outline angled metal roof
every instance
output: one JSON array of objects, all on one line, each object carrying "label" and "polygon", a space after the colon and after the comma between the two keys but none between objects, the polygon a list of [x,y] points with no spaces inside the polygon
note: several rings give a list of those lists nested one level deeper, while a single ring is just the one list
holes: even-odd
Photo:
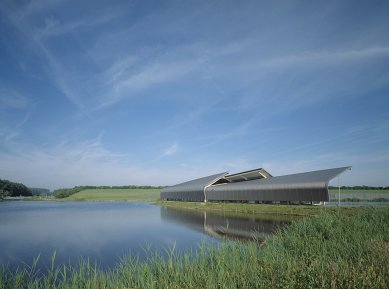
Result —
[{"label": "angled metal roof", "polygon": [[201,188],[201,191],[202,190],[207,186],[217,181],[218,179],[222,178],[228,174],[228,172],[224,172],[222,173],[221,173],[204,177],[192,180],[178,184],[162,189],[162,191],[166,190],[170,191],[177,190],[181,191],[183,188],[190,189],[196,189]]},{"label": "angled metal roof", "polygon": [[284,184],[289,183],[287,184],[306,183],[314,183],[323,182],[327,184],[331,180],[345,171],[352,169],[348,165],[347,167],[343,167],[330,169],[320,170],[308,172],[294,174],[279,176],[271,178],[256,180],[255,181],[259,182],[264,185],[267,184],[277,185],[278,184]]},{"label": "angled metal roof", "polygon": [[196,179],[165,188],[161,190],[161,198],[164,199],[187,200],[200,201],[204,201],[205,196],[204,193],[205,188],[220,179],[227,175],[227,172],[223,172],[218,174]]},{"label": "angled metal roof", "polygon": [[252,180],[241,182],[221,184],[206,188],[207,200],[234,200],[261,201],[328,201],[328,182],[343,172],[351,168],[351,166],[331,169],[323,170],[294,174],[275,177]]}]

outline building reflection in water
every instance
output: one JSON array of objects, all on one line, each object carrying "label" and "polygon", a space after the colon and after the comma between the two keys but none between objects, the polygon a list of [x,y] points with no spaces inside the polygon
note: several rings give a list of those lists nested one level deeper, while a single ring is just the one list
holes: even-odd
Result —
[{"label": "building reflection in water", "polygon": [[165,207],[161,207],[161,216],[162,220],[181,224],[194,230],[202,232],[218,239],[232,239],[247,240],[254,239],[263,240],[266,236],[274,233],[277,229],[288,225],[291,221],[285,220],[272,219],[271,216],[265,218],[259,217],[249,217],[233,216],[214,213],[216,212],[195,211]]}]

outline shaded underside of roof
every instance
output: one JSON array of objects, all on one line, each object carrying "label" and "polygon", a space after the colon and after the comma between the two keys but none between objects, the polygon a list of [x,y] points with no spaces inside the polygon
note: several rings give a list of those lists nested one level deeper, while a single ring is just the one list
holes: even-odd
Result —
[{"label": "shaded underside of roof", "polygon": [[255,169],[238,173],[225,176],[224,178],[230,182],[235,182],[251,180],[258,179],[267,178],[272,177],[272,175],[262,168],[257,168],[259,169]]},{"label": "shaded underside of roof", "polygon": [[213,186],[206,188],[206,199],[212,201],[269,201],[328,201],[328,182],[346,170],[350,169],[350,167],[341,167],[332,169],[322,170],[276,177],[251,180],[242,182],[222,184]]}]

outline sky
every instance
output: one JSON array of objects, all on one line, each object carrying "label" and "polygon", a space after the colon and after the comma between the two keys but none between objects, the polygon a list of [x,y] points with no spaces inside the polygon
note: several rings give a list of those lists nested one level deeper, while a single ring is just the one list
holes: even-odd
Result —
[{"label": "sky", "polygon": [[170,185],[195,178],[227,171],[231,173],[262,167],[274,175],[279,175],[351,165],[353,170],[342,175],[339,180],[341,185],[389,186],[389,1],[249,1],[148,1],[83,1],[47,0],[25,1],[1,0],[0,5],[0,178],[20,182],[32,187],[56,188],[86,185]]}]

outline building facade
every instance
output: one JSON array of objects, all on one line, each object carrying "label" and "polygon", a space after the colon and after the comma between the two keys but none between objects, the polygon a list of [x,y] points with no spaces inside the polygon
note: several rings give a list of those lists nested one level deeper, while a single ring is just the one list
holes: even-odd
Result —
[{"label": "building facade", "polygon": [[160,194],[162,200],[171,201],[184,201],[205,202],[209,201],[226,202],[322,202],[329,201],[328,186],[329,181],[336,177],[345,171],[351,169],[351,167],[343,167],[300,173],[274,177],[265,170],[261,168],[230,175],[226,172],[213,175],[197,179],[182,183],[162,189]]}]

